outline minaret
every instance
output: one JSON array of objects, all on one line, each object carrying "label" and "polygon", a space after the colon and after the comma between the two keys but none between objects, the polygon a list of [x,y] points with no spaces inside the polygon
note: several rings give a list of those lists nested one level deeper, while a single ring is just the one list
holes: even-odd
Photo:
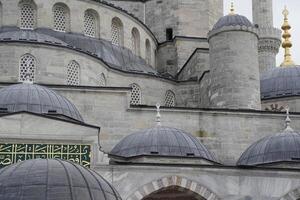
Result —
[{"label": "minaret", "polygon": [[260,73],[271,68],[276,67],[276,55],[278,54],[281,41],[281,30],[277,29],[273,27],[273,0],[252,0],[253,14],[253,23],[258,25],[258,32],[259,38],[258,49],[259,55],[258,57],[259,61]]},{"label": "minaret", "polygon": [[291,29],[291,25],[290,27],[288,20],[289,10],[288,12],[286,5],[285,8],[283,11],[284,18],[284,22],[281,28],[282,28],[283,32],[282,36],[284,40],[282,43],[282,47],[283,47],[285,51],[283,64],[282,62],[281,66],[284,67],[288,67],[293,66],[295,65],[293,61],[291,56],[290,49],[292,46],[292,42],[290,41],[291,35],[289,32],[289,30]]}]

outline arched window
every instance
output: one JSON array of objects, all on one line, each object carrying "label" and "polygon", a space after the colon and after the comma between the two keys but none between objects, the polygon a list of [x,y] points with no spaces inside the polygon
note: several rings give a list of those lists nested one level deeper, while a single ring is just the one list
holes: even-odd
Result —
[{"label": "arched window", "polygon": [[106,86],[106,79],[104,74],[102,72],[99,77],[99,86]]},{"label": "arched window", "polygon": [[174,92],[173,92],[170,90],[168,90],[165,95],[165,106],[170,107],[174,107],[175,105],[175,96]]},{"label": "arched window", "polygon": [[123,36],[124,38],[123,33],[124,35],[123,30],[123,24],[121,20],[118,18],[116,17],[112,19],[111,28],[111,40],[112,44],[119,46],[122,46],[123,44]]},{"label": "arched window", "polygon": [[34,82],[35,78],[36,64],[36,60],[34,56],[30,54],[23,54],[25,55],[21,56],[19,66],[19,81],[24,82],[28,81],[29,82]]},{"label": "arched window", "polygon": [[19,2],[20,15],[19,13],[20,19],[20,28],[23,29],[34,29],[36,26],[36,7],[35,3],[31,0],[23,0]]},{"label": "arched window", "polygon": [[70,14],[69,9],[66,5],[61,3],[56,3],[53,8],[54,26],[54,30],[64,32],[69,31],[70,27]]},{"label": "arched window", "polygon": [[84,14],[84,33],[86,36],[95,37],[97,36],[98,32],[97,28],[100,26],[98,26],[99,22],[99,16],[97,12],[89,9],[90,10],[86,10]]},{"label": "arched window", "polygon": [[73,60],[68,64],[67,69],[67,84],[70,85],[79,85],[80,75],[80,65],[75,61]]},{"label": "arched window", "polygon": [[133,105],[137,105],[141,104],[141,88],[136,84],[134,83],[129,86],[133,89],[131,91],[131,95],[130,104]]},{"label": "arched window", "polygon": [[131,37],[132,47],[132,51],[135,55],[139,56],[140,54],[140,34],[137,28],[133,28],[132,30]]},{"label": "arched window", "polygon": [[146,39],[145,47],[145,51],[146,59],[147,64],[151,65],[151,58],[152,60],[151,55],[151,45],[149,39]]}]

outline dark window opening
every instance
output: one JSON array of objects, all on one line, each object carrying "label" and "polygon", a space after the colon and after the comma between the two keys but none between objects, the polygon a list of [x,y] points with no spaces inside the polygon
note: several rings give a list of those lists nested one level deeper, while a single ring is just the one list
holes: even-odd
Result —
[{"label": "dark window opening", "polygon": [[166,40],[168,41],[173,39],[173,29],[171,28],[167,28],[166,31]]}]

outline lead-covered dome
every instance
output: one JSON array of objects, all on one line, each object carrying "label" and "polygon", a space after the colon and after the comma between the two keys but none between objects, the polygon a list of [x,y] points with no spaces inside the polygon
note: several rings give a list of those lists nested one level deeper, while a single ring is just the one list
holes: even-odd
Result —
[{"label": "lead-covered dome", "polygon": [[238,160],[237,165],[242,166],[251,166],[268,165],[286,162],[293,163],[300,162],[300,134],[292,129],[288,125],[286,129],[282,132],[272,136],[268,136],[256,142],[249,147],[242,155]]},{"label": "lead-covered dome", "polygon": [[292,67],[278,67],[265,71],[261,76],[261,97],[264,101],[264,99],[268,99],[284,97],[295,96],[299,96],[300,94],[300,67],[296,66]]},{"label": "lead-covered dome", "polygon": [[103,178],[97,173],[72,162],[55,159],[38,159],[34,160],[29,160],[17,163],[6,167],[0,170],[0,200],[59,200],[121,200],[120,196],[114,188]]},{"label": "lead-covered dome", "polygon": [[199,140],[190,134],[178,129],[174,128],[166,127],[162,126],[158,126],[153,128],[143,130],[132,134],[126,137],[117,144],[113,149],[110,154],[114,156],[122,157],[127,159],[136,157],[145,156],[173,157],[190,158],[201,158],[213,162],[217,162],[215,158],[206,148]]},{"label": "lead-covered dome", "polygon": [[58,94],[54,91],[46,87],[35,84],[25,83],[8,86],[0,89],[0,109],[9,113],[19,112],[22,111],[26,111],[39,114],[43,114],[60,115],[79,121],[84,122],[78,110],[69,100],[62,96]]},{"label": "lead-covered dome", "polygon": [[214,26],[212,30],[220,29],[221,28],[227,26],[236,26],[236,25],[249,27],[253,27],[253,25],[247,18],[247,17],[241,15],[235,14],[230,14],[225,16],[224,16],[220,18]]}]

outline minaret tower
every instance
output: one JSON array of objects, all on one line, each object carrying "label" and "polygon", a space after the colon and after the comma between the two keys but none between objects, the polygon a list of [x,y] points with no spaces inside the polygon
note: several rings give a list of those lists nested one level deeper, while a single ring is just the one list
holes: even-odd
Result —
[{"label": "minaret tower", "polygon": [[259,63],[260,73],[261,73],[273,67],[276,67],[276,56],[278,53],[281,42],[281,31],[273,27],[273,0],[252,0],[253,14],[253,23],[258,25],[259,31],[258,36],[259,34],[258,52],[259,50]]},{"label": "minaret tower", "polygon": [[291,25],[290,27],[288,20],[289,10],[288,12],[286,5],[285,8],[283,11],[284,18],[284,22],[281,28],[282,28],[283,32],[284,31],[282,35],[283,39],[282,46],[284,49],[285,51],[283,64],[282,62],[281,66],[284,67],[288,67],[293,66],[295,65],[293,61],[291,56],[290,49],[292,46],[292,42],[290,41],[291,35],[289,32],[289,30],[291,29]]}]

